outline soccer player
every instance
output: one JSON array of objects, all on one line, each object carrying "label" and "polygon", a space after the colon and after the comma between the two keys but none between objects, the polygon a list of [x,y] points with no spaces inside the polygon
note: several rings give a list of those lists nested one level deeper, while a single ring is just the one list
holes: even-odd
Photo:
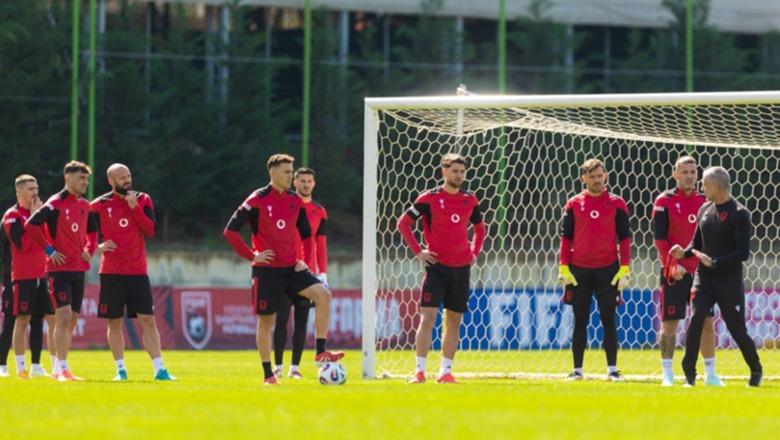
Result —
[{"label": "soccer player", "polygon": [[603,347],[607,360],[607,381],[623,381],[622,377],[617,368],[617,355],[616,308],[620,301],[620,292],[627,286],[631,253],[631,237],[628,209],[625,202],[620,196],[609,193],[606,188],[607,172],[602,162],[597,159],[588,159],[580,166],[580,179],[585,187],[584,191],[568,200],[564,208],[561,230],[559,280],[565,287],[563,302],[572,306],[574,315],[572,346],[574,370],[566,379],[571,380],[583,380],[583,359],[587,341],[587,329],[592,298],[595,292],[601,321],[604,331]]},{"label": "soccer player", "polygon": [[71,345],[73,330],[77,324],[84,292],[85,272],[90,268],[90,261],[97,246],[97,225],[88,201],[83,198],[88,188],[91,170],[86,164],[76,161],[70,161],[63,168],[65,188],[53,196],[27,220],[28,232],[35,243],[43,248],[48,256],[46,264],[47,277],[50,300],[55,311],[54,345],[57,359],[51,378],[64,382],[82,380],[71,373],[67,360]]},{"label": "soccer player", "polygon": [[[271,335],[282,296],[287,295],[294,304],[303,297],[313,301],[316,308],[315,322],[316,344],[315,363],[334,362],[342,359],[345,353],[325,351],[329,321],[331,293],[308,269],[305,263],[299,259],[297,240],[301,240],[306,261],[312,257],[311,230],[302,198],[290,189],[292,183],[294,158],[285,154],[274,154],[266,161],[271,183],[253,192],[235,211],[223,232],[226,239],[238,255],[252,263],[252,294],[254,311],[259,315],[256,337],[256,341],[263,368],[265,385],[275,385],[279,383],[271,367]],[[252,236],[252,249],[248,247],[241,237],[240,230],[247,222],[251,224]]]},{"label": "soccer player", "polygon": [[[312,247],[309,257],[305,262],[313,274],[318,278],[325,288],[329,288],[327,280],[327,212],[323,206],[312,199],[312,194],[316,185],[315,176],[315,171],[310,168],[302,167],[295,171],[293,183],[297,193],[303,200],[303,204],[311,229],[313,238]],[[306,339],[306,330],[311,302],[304,297],[293,305],[287,296],[282,296],[276,319],[276,324],[273,337],[274,347],[275,366],[274,373],[278,377],[282,374],[284,350],[287,338],[287,324],[289,320],[290,308],[294,305],[294,329],[292,339],[292,363],[288,374],[290,378],[301,379],[302,375],[299,370],[299,366]],[[299,242],[299,258],[305,258],[302,242]]]},{"label": "soccer player", "polygon": [[750,370],[749,386],[759,387],[762,379],[763,369],[754,343],[748,334],[745,322],[745,301],[743,275],[743,262],[749,258],[752,229],[750,215],[745,207],[733,199],[730,192],[730,177],[723,167],[716,166],[706,169],[703,174],[702,189],[708,200],[699,210],[694,238],[686,249],[677,244],[670,249],[670,254],[678,260],[696,255],[700,263],[696,271],[693,283],[692,316],[687,330],[685,354],[682,364],[686,379],[686,386],[694,386],[696,377],[696,365],[702,331],[710,309],[717,303],[728,329],[738,346]]},{"label": "soccer player", "polygon": [[[699,261],[694,257],[678,261],[669,255],[669,249],[674,245],[686,246],[692,239],[696,226],[696,216],[706,199],[704,195],[695,191],[698,173],[696,160],[691,155],[678,158],[674,166],[673,176],[677,185],[675,189],[663,192],[655,200],[652,216],[652,223],[656,247],[662,267],[660,280],[661,286],[661,303],[659,308],[662,324],[659,340],[662,361],[663,375],[662,386],[672,386],[674,382],[674,374],[672,368],[672,361],[676,344],[676,334],[679,321],[685,318],[687,304],[689,303],[694,273]],[[724,386],[715,370],[715,336],[713,323],[714,309],[711,309],[706,319],[701,340],[701,349],[706,369],[706,384],[713,386]]]},{"label": "soccer player", "polygon": [[[471,265],[481,252],[486,230],[478,200],[475,195],[460,189],[466,178],[467,160],[459,154],[450,153],[443,156],[440,163],[443,180],[442,186],[426,191],[419,195],[412,205],[398,220],[398,230],[406,243],[424,267],[425,271],[419,308],[421,320],[416,335],[416,372],[408,382],[416,384],[425,383],[425,365],[432,338],[432,333],[439,307],[444,304],[444,333],[442,343],[442,357],[440,370],[436,382],[441,383],[458,383],[452,374],[452,365],[459,341],[459,329],[463,315],[467,311]],[[421,218],[426,249],[419,244],[411,228]],[[473,225],[474,232],[472,242],[468,237],[469,225]]]},{"label": "soccer player", "polygon": [[0,233],[0,268],[2,271],[2,284],[0,287],[2,294],[0,306],[3,317],[3,325],[0,329],[0,377],[8,377],[7,361],[8,353],[11,347],[14,324],[14,320],[11,306],[12,302],[11,271],[10,265],[11,263],[10,248],[7,244],[4,233]]},{"label": "soccer player", "polygon": [[99,233],[102,240],[98,248],[102,254],[99,272],[100,276],[100,289],[98,317],[108,319],[107,339],[113,355],[117,371],[114,381],[126,381],[128,377],[124,356],[124,336],[122,330],[122,319],[125,314],[129,318],[137,318],[141,328],[144,345],[152,360],[155,380],[162,381],[176,380],[165,368],[162,358],[160,337],[154,317],[152,292],[147,270],[145,239],[153,237],[156,229],[156,218],[151,197],[147,194],[133,190],[131,172],[127,166],[116,163],[107,168],[107,178],[112,191],[97,198],[91,204],[92,212],[96,214]]},{"label": "soccer player", "polygon": [[[16,357],[17,377],[24,379],[49,376],[40,364],[43,338],[43,316],[47,318],[49,329],[48,349],[53,350],[51,337],[54,327],[54,323],[46,288],[45,273],[46,256],[43,249],[32,242],[26,233],[25,220],[34,212],[42,206],[38,193],[38,182],[32,175],[22,174],[15,179],[17,203],[6,211],[2,221],[3,253],[7,252],[8,283],[3,306],[5,314],[4,320],[3,338],[8,338],[8,345],[4,345],[1,355],[4,367],[11,339],[13,344]],[[29,339],[32,355],[32,368],[28,371],[25,364],[25,350],[27,343],[27,325],[31,325]],[[2,371],[0,374],[7,375],[7,371]]]}]

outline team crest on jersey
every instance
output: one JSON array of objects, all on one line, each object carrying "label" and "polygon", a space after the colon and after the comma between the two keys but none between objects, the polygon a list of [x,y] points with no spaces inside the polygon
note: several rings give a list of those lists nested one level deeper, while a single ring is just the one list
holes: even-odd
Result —
[{"label": "team crest on jersey", "polygon": [[675,203],[675,207],[677,208],[678,213],[682,212],[681,211],[681,207],[680,203]]},{"label": "team crest on jersey", "polygon": [[719,218],[720,222],[725,222],[728,218],[728,212],[722,212],[719,214]]},{"label": "team crest on jersey", "polygon": [[268,204],[267,209],[269,217],[273,217],[273,206]]},{"label": "team crest on jersey", "polygon": [[107,212],[110,219],[112,216],[112,209],[111,207],[107,207]]},{"label": "team crest on jersey", "polygon": [[440,198],[441,199],[438,199],[440,206],[441,209],[444,209],[445,208],[444,199]]},{"label": "team crest on jersey", "polygon": [[212,336],[212,317],[211,292],[207,291],[185,291],[181,293],[180,301],[181,303],[181,323],[183,332],[186,340],[194,349],[201,350],[207,346]]}]

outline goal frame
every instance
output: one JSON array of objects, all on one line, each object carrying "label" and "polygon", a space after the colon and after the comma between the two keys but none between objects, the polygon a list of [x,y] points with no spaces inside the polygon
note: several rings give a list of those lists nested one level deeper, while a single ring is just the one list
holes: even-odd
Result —
[{"label": "goal frame", "polygon": [[383,110],[512,108],[596,107],[687,106],[722,105],[780,104],[780,91],[746,91],[740,92],[649,93],[629,94],[537,95],[486,95],[411,97],[364,98],[364,162],[363,185],[362,270],[362,378],[367,379],[376,379],[376,346],[377,240],[377,183],[379,112]]}]

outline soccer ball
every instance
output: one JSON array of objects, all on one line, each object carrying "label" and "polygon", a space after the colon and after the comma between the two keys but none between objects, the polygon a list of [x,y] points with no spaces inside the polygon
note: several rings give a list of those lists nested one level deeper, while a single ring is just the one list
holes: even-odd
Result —
[{"label": "soccer ball", "polygon": [[325,362],[319,369],[318,374],[319,382],[324,385],[342,385],[346,383],[347,377],[345,366],[337,362]]}]

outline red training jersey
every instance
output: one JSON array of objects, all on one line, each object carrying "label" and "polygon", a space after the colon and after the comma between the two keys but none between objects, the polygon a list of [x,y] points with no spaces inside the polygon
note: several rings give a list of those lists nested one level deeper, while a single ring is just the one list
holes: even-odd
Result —
[{"label": "red training jersey", "polygon": [[[696,228],[698,211],[706,201],[706,197],[702,194],[694,191],[687,195],[679,189],[666,191],[659,195],[655,200],[651,217],[655,243],[662,266],[665,265],[669,250],[672,246],[677,245],[686,248],[693,238]],[[686,268],[687,273],[693,273],[698,265],[698,259],[694,256],[676,262]]]},{"label": "red training jersey", "polygon": [[84,272],[89,270],[90,263],[82,258],[82,253],[86,251],[92,257],[97,246],[97,224],[88,201],[82,197],[73,195],[64,188],[62,191],[50,197],[41,209],[37,210],[27,221],[28,232],[33,240],[40,246],[44,248],[50,245],[65,257],[66,261],[61,265],[54,265],[49,257],[46,268],[47,272],[62,272],[69,271]]},{"label": "red training jersey", "polygon": [[[253,262],[254,253],[270,249],[274,252],[273,260],[268,263],[252,263],[253,266],[268,267],[292,267],[298,262],[298,240],[301,240],[304,251],[304,261],[311,259],[311,229],[301,197],[292,190],[279,191],[269,185],[252,193],[231,217],[223,233],[226,238],[238,255]],[[245,244],[240,235],[240,230],[248,221],[252,231],[252,250]]]},{"label": "red training jersey", "polygon": [[312,273],[316,274],[327,273],[327,235],[328,215],[324,206],[317,202],[312,200],[303,204],[312,233],[312,249],[309,260],[305,259],[302,240],[298,242],[299,259],[304,260]]},{"label": "red training jersey", "polygon": [[131,209],[127,201],[120,195],[110,192],[95,199],[91,204],[92,212],[96,214],[100,240],[102,242],[110,240],[116,244],[116,248],[112,251],[102,252],[99,274],[140,275],[147,275],[146,237],[154,237],[156,222],[153,203],[150,196],[142,192],[137,192],[137,205]]},{"label": "red training jersey", "polygon": [[44,249],[32,240],[30,235],[26,233],[26,222],[30,215],[29,210],[17,204],[7,210],[2,218],[3,230],[10,248],[11,256],[11,277],[12,281],[26,280],[44,278],[46,270],[46,255]]},{"label": "red training jersey", "polygon": [[560,264],[565,265],[571,264],[585,268],[602,268],[610,265],[619,259],[621,265],[628,265],[630,261],[631,238],[628,209],[624,200],[619,196],[611,194],[606,190],[597,196],[591,195],[585,191],[569,199],[565,205],[561,229]]},{"label": "red training jersey", "polygon": [[[477,197],[471,193],[461,190],[452,195],[440,187],[422,193],[398,221],[398,230],[416,256],[423,250],[412,232],[412,224],[422,218],[423,236],[429,251],[434,252],[439,263],[446,266],[459,267],[471,264],[481,251],[485,235],[485,230],[482,214]],[[469,243],[468,230],[469,224],[473,224],[475,229],[473,243]]]}]

